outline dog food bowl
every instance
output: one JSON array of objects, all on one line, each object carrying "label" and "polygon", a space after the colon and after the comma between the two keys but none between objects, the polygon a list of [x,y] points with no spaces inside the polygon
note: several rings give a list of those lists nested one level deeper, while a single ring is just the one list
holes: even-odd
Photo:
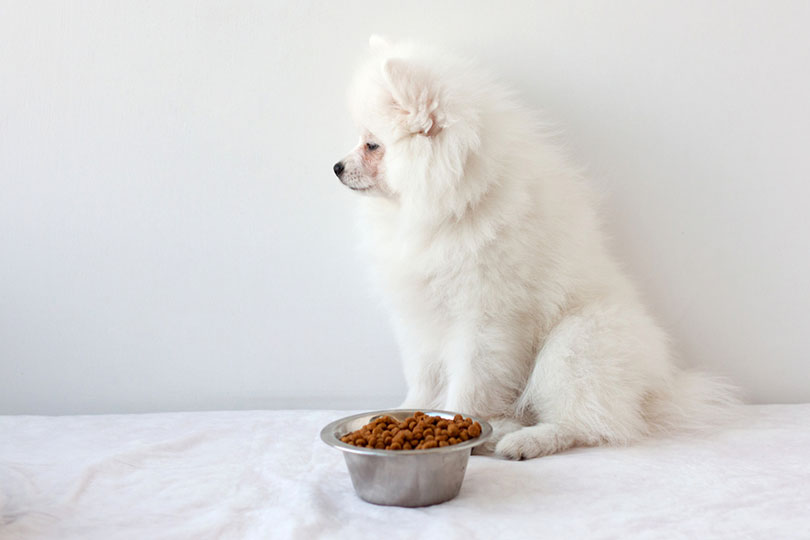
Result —
[{"label": "dog food bowl", "polygon": [[[485,442],[492,435],[492,426],[480,418],[470,417],[473,421],[478,421],[482,428],[480,436],[455,445],[419,450],[384,450],[358,447],[342,442],[341,437],[364,426],[375,419],[386,415],[401,421],[413,415],[417,409],[395,409],[363,413],[339,419],[325,426],[321,432],[321,438],[325,443],[342,451],[356,492],[360,498],[373,504],[410,507],[434,505],[452,499],[459,493],[472,449]],[[457,413],[437,410],[421,410],[426,414],[452,420]]]}]

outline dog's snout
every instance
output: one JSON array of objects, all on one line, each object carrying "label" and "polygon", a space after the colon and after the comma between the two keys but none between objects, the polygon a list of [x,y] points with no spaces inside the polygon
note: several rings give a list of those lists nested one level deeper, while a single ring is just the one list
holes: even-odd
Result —
[{"label": "dog's snout", "polygon": [[333,169],[335,173],[338,177],[340,177],[345,168],[343,162],[341,161],[342,162],[337,162],[333,167]]}]

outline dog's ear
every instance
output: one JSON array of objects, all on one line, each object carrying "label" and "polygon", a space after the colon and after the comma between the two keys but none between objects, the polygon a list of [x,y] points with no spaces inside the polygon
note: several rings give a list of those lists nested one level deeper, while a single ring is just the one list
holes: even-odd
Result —
[{"label": "dog's ear", "polygon": [[370,49],[374,52],[378,52],[383,51],[391,47],[391,43],[389,39],[377,34],[372,34],[369,39],[369,45]]},{"label": "dog's ear", "polygon": [[383,74],[397,108],[400,115],[399,121],[402,127],[407,133],[433,136],[440,132],[443,127],[443,119],[439,106],[439,90],[430,73],[411,64],[407,61],[399,58],[390,58],[383,64]]}]

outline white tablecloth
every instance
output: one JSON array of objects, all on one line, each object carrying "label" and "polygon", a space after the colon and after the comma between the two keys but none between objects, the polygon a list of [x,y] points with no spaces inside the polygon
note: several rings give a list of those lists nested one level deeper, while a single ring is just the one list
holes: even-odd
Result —
[{"label": "white tablecloth", "polygon": [[0,539],[27,538],[132,539],[283,538],[402,538],[415,539],[461,538],[688,538],[692,540],[716,538],[810,539],[810,404],[746,406],[743,419],[708,435],[650,440],[632,447],[583,449],[523,462],[472,456],[460,495],[449,503],[418,509],[373,506],[355,497],[341,454],[318,440],[321,427],[347,411],[264,411],[56,417],[0,416]]}]

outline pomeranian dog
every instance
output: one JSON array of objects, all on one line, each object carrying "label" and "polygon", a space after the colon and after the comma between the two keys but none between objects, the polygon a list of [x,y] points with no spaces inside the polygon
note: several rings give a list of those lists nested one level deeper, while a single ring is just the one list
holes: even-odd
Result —
[{"label": "pomeranian dog", "polygon": [[576,445],[626,444],[663,429],[704,426],[735,401],[733,388],[720,380],[675,366],[667,337],[645,308],[638,293],[607,248],[592,195],[579,172],[542,131],[537,116],[519,106],[512,93],[470,62],[416,43],[390,42],[372,35],[369,58],[360,66],[350,90],[351,109],[362,134],[359,145],[333,167],[344,186],[362,193],[363,233],[393,313],[408,389],[402,408],[441,409],[486,417],[496,429],[493,437],[481,450],[508,458],[524,459],[556,453]]}]

